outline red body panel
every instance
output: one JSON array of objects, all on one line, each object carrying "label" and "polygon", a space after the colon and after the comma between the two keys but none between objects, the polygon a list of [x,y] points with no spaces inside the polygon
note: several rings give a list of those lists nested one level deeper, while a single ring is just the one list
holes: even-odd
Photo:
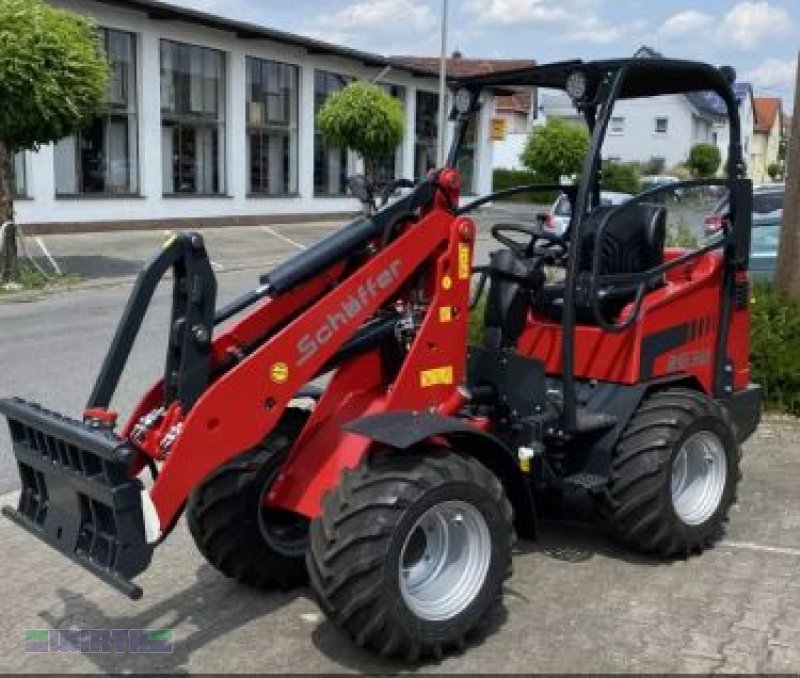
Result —
[{"label": "red body panel", "polygon": [[[576,329],[576,378],[628,384],[638,383],[645,378],[656,378],[677,373],[694,376],[707,392],[711,390],[713,375],[713,360],[720,311],[722,260],[718,254],[712,252],[689,264],[670,271],[664,286],[646,296],[639,319],[625,332],[609,334],[597,326],[579,325]],[[520,353],[537,358],[544,362],[548,374],[560,376],[562,367],[561,345],[562,329],[560,325],[546,318],[533,314],[517,345]],[[650,337],[681,325],[689,325],[689,340],[658,354],[651,364],[646,364],[649,358],[643,348]],[[667,259],[676,258],[682,251],[668,250]],[[734,357],[738,366],[743,357],[741,350]],[[748,356],[744,356],[742,369],[747,369]],[[739,339],[746,347],[749,334]],[[627,317],[630,307],[622,311],[621,317]]]},{"label": "red body panel", "polygon": [[463,381],[468,317],[467,309],[474,234],[474,225],[468,219],[458,219],[452,226],[447,249],[437,259],[434,276],[429,285],[432,300],[427,314],[399,373],[393,381],[387,383],[377,351],[356,359],[339,369],[320,402],[273,487],[269,498],[270,504],[312,517],[318,515],[323,494],[338,484],[342,469],[355,467],[369,448],[371,442],[363,437],[342,432],[341,425],[365,415],[394,410],[435,410],[442,414],[451,414],[460,404],[455,388]]},{"label": "red body panel", "polygon": [[[295,393],[310,380],[352,334],[385,303],[396,296],[400,287],[425,261],[438,252],[448,254],[438,263],[450,272],[451,288],[438,290],[430,312],[438,314],[440,305],[447,302],[459,310],[452,322],[438,328],[436,338],[424,329],[419,333],[412,353],[390,395],[393,407],[428,404],[433,407],[443,400],[448,400],[462,376],[464,341],[452,341],[454,328],[463,324],[461,331],[466,337],[466,308],[469,290],[470,259],[465,262],[464,277],[459,276],[459,245],[469,238],[470,246],[466,256],[471,257],[471,239],[475,229],[467,219],[458,220],[438,208],[425,216],[412,229],[401,235],[335,288],[323,296],[272,338],[217,380],[206,392],[187,416],[151,491],[162,525],[171,525],[189,493],[209,473],[237,454],[254,447],[275,425]],[[448,382],[420,387],[420,372],[441,367],[459,356]],[[319,505],[311,497],[308,505]],[[304,469],[305,473],[314,473],[316,469]]]}]

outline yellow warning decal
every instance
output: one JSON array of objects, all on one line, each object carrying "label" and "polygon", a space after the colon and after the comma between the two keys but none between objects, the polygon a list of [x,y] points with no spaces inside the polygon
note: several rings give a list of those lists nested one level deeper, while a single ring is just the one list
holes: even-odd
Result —
[{"label": "yellow warning decal", "polygon": [[281,384],[286,382],[289,377],[289,370],[288,365],[284,362],[277,362],[272,365],[270,373],[271,379],[273,382]]},{"label": "yellow warning decal", "polygon": [[441,323],[450,323],[452,320],[452,306],[443,306],[439,308],[439,319]]},{"label": "yellow warning decal", "polygon": [[453,383],[453,366],[449,365],[431,369],[420,372],[420,384],[421,388],[426,388],[441,385],[449,385]]},{"label": "yellow warning decal", "polygon": [[442,279],[442,285],[443,289],[448,290],[452,289],[452,279],[449,275],[445,275]]},{"label": "yellow warning decal", "polygon": [[172,234],[167,238],[163,244],[162,249],[166,250],[176,239],[177,238],[177,234]]},{"label": "yellow warning decal", "polygon": [[465,243],[459,243],[458,250],[458,278],[464,280],[470,278],[471,268],[471,259],[470,246]]}]

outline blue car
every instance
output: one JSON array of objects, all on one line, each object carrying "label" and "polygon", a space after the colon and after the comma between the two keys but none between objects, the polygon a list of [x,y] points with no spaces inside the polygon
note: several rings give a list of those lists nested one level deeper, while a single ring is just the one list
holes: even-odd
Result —
[{"label": "blue car", "polygon": [[752,232],[750,269],[752,279],[772,281],[775,276],[777,265],[778,247],[781,233],[782,211],[768,215],[760,216],[754,215]]}]

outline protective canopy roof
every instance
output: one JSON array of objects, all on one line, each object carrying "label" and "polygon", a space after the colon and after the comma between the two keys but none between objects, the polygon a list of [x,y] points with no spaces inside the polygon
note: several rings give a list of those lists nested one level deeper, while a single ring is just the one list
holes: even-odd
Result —
[{"label": "protective canopy roof", "polygon": [[624,99],[693,92],[713,91],[721,96],[730,109],[736,106],[731,86],[722,70],[705,63],[670,59],[633,58],[586,62],[578,60],[548,64],[460,79],[456,85],[475,88],[532,87],[565,89],[567,79],[572,72],[581,71],[586,74],[589,81],[595,85],[605,76],[624,68],[628,71],[618,98]]}]

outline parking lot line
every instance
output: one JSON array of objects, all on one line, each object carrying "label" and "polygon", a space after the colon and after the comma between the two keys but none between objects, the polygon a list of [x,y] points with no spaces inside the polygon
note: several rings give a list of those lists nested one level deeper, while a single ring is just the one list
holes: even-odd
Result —
[{"label": "parking lot line", "polygon": [[793,557],[800,557],[800,548],[773,546],[764,545],[747,542],[740,542],[724,540],[720,545],[736,549],[785,555]]},{"label": "parking lot line", "polygon": [[284,241],[293,246],[301,250],[305,250],[308,248],[306,246],[293,240],[282,234],[267,226],[264,225],[260,227],[263,231],[279,239]]},{"label": "parking lot line", "polygon": [[50,263],[54,271],[58,275],[62,275],[62,271],[60,267],[54,258],[50,253],[47,248],[42,237],[36,235],[35,240],[40,249],[44,254]]}]

